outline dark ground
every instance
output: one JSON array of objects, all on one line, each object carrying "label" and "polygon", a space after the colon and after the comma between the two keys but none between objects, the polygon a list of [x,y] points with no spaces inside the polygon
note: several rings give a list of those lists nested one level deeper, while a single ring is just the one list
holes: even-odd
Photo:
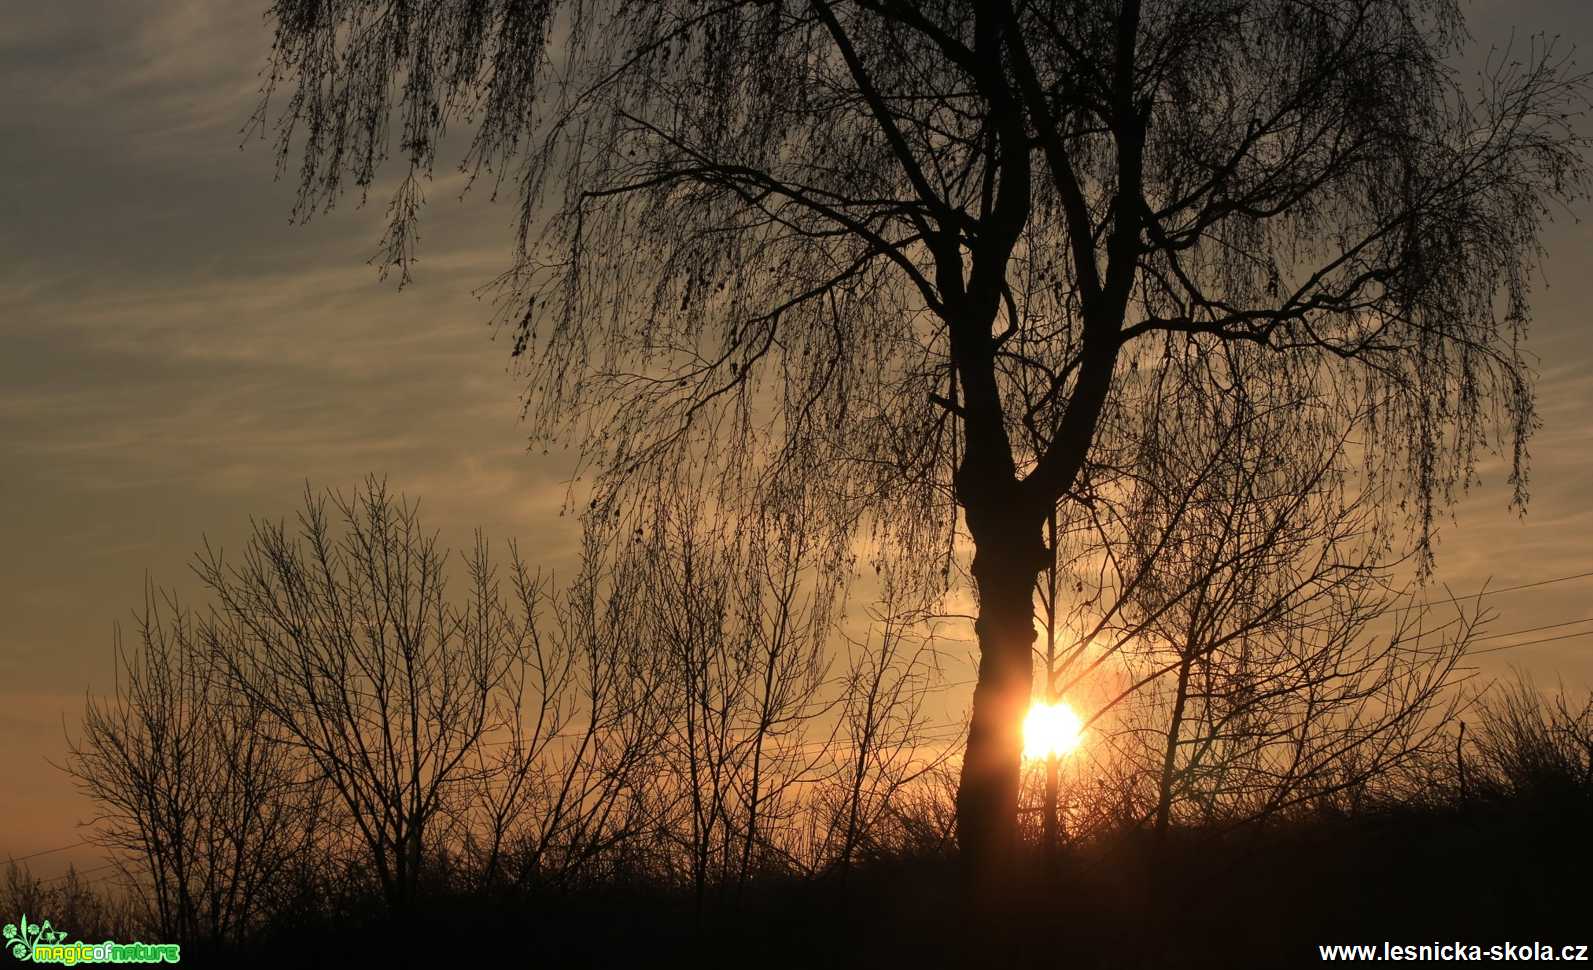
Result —
[{"label": "dark ground", "polygon": [[1433,810],[1384,811],[1351,819],[1327,818],[1243,833],[1178,832],[1159,850],[1148,837],[1133,833],[1062,854],[1052,865],[1037,858],[980,911],[968,905],[954,858],[901,859],[861,866],[847,879],[766,882],[697,916],[691,895],[647,887],[606,887],[503,898],[434,897],[403,925],[351,917],[314,926],[281,927],[246,954],[185,954],[185,965],[329,966],[359,965],[561,967],[1218,967],[1320,966],[1318,944],[1516,943],[1593,944],[1593,812],[1586,797],[1563,802],[1499,803]]}]

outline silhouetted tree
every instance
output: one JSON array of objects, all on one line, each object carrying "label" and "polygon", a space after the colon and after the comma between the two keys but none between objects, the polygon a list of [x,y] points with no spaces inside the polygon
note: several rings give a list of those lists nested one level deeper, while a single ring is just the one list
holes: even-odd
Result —
[{"label": "silhouetted tree", "polygon": [[1570,116],[1583,106],[1587,82],[1548,46],[1492,60],[1477,92],[1464,91],[1447,61],[1465,38],[1458,0],[806,0],[480,0],[277,0],[268,92],[288,86],[280,121],[282,159],[301,149],[301,213],[332,203],[351,182],[364,195],[394,146],[402,158],[380,259],[408,275],[426,179],[447,132],[464,132],[463,167],[517,196],[518,244],[502,290],[538,436],[577,439],[598,471],[597,512],[619,512],[618,485],[644,484],[677,461],[713,461],[720,492],[762,488],[783,477],[819,481],[832,491],[808,525],[843,546],[867,515],[888,527],[883,539],[935,572],[924,552],[960,518],[972,540],[981,660],[959,798],[960,842],[993,875],[1015,841],[1022,711],[1031,696],[1032,587],[1048,556],[1041,527],[1059,501],[1092,493],[1095,449],[1133,431],[1147,397],[1231,379],[1205,350],[1218,343],[1282,361],[1250,395],[1282,401],[1306,386],[1336,396],[1370,439],[1364,458],[1385,482],[1405,483],[1423,557],[1433,512],[1484,444],[1512,449],[1519,498],[1524,442],[1534,423],[1531,376],[1518,350],[1537,235],[1548,205],[1581,196],[1586,171]]},{"label": "silhouetted tree", "polygon": [[[1144,496],[1123,503],[1136,511],[1124,521],[1126,560],[1140,564],[1121,609],[1134,634],[1126,648],[1148,672],[1135,680],[1171,678],[1167,707],[1150,705],[1163,724],[1153,813],[1158,834],[1166,834],[1177,782],[1188,792],[1225,787],[1224,796],[1286,797],[1314,771],[1321,750],[1375,745],[1379,731],[1348,739],[1361,724],[1326,726],[1347,711],[1366,712],[1412,679],[1429,683],[1398,710],[1379,711],[1385,732],[1420,718],[1458,660],[1460,642],[1392,636],[1379,651],[1365,629],[1371,620],[1391,610],[1384,544],[1366,497],[1349,494],[1335,466],[1345,442],[1322,432],[1333,424],[1320,405],[1304,399],[1261,411],[1188,397],[1175,401],[1153,448],[1151,486],[1135,490]],[[1289,769],[1270,783],[1236,780],[1235,762],[1281,750]],[[1199,770],[1223,779],[1205,788],[1191,783]],[[1399,750],[1371,760],[1380,766],[1408,752]],[[1191,408],[1212,409],[1211,414],[1184,420]],[[1188,436],[1207,427],[1219,431],[1203,440]]]},{"label": "silhouetted tree", "polygon": [[[489,886],[502,874],[516,887],[567,886],[622,858],[631,844],[654,834],[674,795],[654,780],[662,771],[662,750],[674,708],[668,668],[645,644],[650,607],[643,572],[632,564],[613,565],[595,535],[584,536],[579,570],[566,588],[549,594],[540,578],[530,576],[516,553],[513,566],[515,615],[528,617],[526,662],[511,667],[511,695],[520,700],[502,726],[509,736],[482,741],[474,783],[479,793],[467,803],[478,811],[461,826],[461,837],[482,845],[480,879]],[[544,607],[549,614],[546,630],[539,620]]]},{"label": "silhouetted tree", "polygon": [[685,851],[687,877],[700,912],[709,893],[743,888],[752,872],[789,869],[793,846],[781,844],[781,824],[796,810],[798,796],[828,763],[828,738],[813,735],[814,721],[835,703],[824,698],[827,637],[835,584],[813,558],[812,536],[801,528],[803,504],[799,495],[787,506],[744,513],[708,506],[684,487],[658,493],[647,527],[620,553],[641,570],[644,611],[637,624],[645,647],[667,669],[669,729],[663,745],[667,771],[678,791],[681,816],[671,830]]},{"label": "silhouetted tree", "polygon": [[[389,907],[400,914],[414,899],[431,825],[444,816],[456,787],[469,784],[481,767],[473,756],[485,737],[510,726],[520,700],[510,674],[525,657],[527,616],[506,625],[495,611],[463,607],[449,598],[445,552],[421,528],[414,506],[387,491],[385,483],[370,478],[354,496],[316,496],[307,489],[296,533],[281,523],[257,520],[240,562],[230,563],[215,549],[197,559],[196,570],[216,599],[218,618],[202,627],[210,657],[226,674],[229,687],[270,720],[329,785]],[[474,590],[465,602],[488,603],[494,598],[486,544],[479,540],[468,561]]]},{"label": "silhouetted tree", "polygon": [[1255,819],[1358,785],[1430,753],[1459,699],[1459,662],[1482,616],[1472,612],[1441,623],[1394,588],[1394,572],[1403,565],[1371,504],[1364,478],[1340,467],[1349,424],[1336,419],[1334,402],[1304,397],[1259,407],[1242,397],[1257,378],[1242,361],[1230,361],[1231,387],[1197,388],[1151,403],[1154,421],[1135,443],[1134,475],[1118,475],[1101,490],[1110,500],[1071,510],[1069,526],[1052,544],[1059,558],[1038,598],[1043,609],[1055,603],[1058,580],[1075,591],[1066,610],[1041,612],[1048,634],[1063,624],[1071,642],[1044,659],[1053,693],[1093,683],[1099,696],[1085,709],[1088,719],[1112,725],[1102,740],[1123,765],[1139,765],[1140,778],[1125,778],[1125,795],[1151,778],[1148,817],[1164,836],[1177,802],[1194,803],[1204,821]]},{"label": "silhouetted tree", "polygon": [[899,821],[899,797],[915,782],[944,765],[959,747],[931,729],[924,705],[933,669],[931,643],[914,635],[915,617],[893,610],[898,605],[890,578],[886,577],[883,610],[874,616],[866,641],[853,644],[841,710],[839,763],[825,800],[828,816],[825,841],[832,865],[845,876],[861,852],[876,855],[890,844],[890,822]]},{"label": "silhouetted tree", "polygon": [[204,618],[197,619],[170,594],[149,589],[137,623],[137,642],[130,649],[117,634],[117,680],[111,695],[86,701],[81,738],[71,743],[66,769],[100,809],[90,838],[114,852],[150,925],[164,940],[211,946],[242,941],[276,905],[280,884],[321,838],[323,790],[264,706],[230,690],[225,671],[208,649]]}]

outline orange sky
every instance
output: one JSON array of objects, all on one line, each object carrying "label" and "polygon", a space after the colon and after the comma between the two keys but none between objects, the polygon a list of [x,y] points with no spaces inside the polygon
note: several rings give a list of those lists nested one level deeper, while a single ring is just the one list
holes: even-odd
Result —
[{"label": "orange sky", "polygon": [[[86,690],[105,690],[111,678],[112,624],[140,604],[144,577],[189,592],[196,587],[186,565],[204,537],[236,549],[252,515],[291,515],[305,482],[347,488],[372,471],[422,502],[424,519],[457,548],[479,524],[496,540],[518,537],[530,558],[558,568],[572,562],[574,526],[560,511],[566,462],[526,451],[506,344],[490,340],[489,310],[471,291],[506,267],[513,213],[477,193],[460,203],[457,179],[434,182],[415,284],[398,293],[365,264],[379,237],[382,207],[347,204],[303,227],[289,226],[294,174],[274,184],[272,144],[239,145],[269,41],[257,4],[164,0],[73,3],[6,4],[0,21],[0,349],[0,713],[0,859],[72,843],[93,809],[48,762],[60,762]],[[1484,484],[1457,506],[1441,537],[1438,580],[1458,594],[1593,571],[1593,340],[1583,307],[1593,229],[1564,218],[1551,228],[1531,347],[1541,358],[1541,431],[1533,442],[1532,504],[1524,520],[1508,513],[1500,465],[1483,465]],[[1470,5],[1479,44],[1505,40],[1511,22],[1593,49],[1593,9],[1583,0],[1478,0]],[[1593,576],[1494,597],[1496,633],[1593,616]],[[1518,662],[1545,683],[1593,685],[1593,635],[1493,653],[1481,661],[1487,674]],[[37,874],[98,863],[84,847],[33,859]],[[1593,629],[1593,623],[1514,639]]]}]

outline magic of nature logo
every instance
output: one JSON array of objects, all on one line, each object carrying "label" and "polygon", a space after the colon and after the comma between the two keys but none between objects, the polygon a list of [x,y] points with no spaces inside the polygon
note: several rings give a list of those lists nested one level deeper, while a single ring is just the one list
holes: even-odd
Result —
[{"label": "magic of nature logo", "polygon": [[4,945],[19,961],[46,964],[72,965],[95,963],[176,963],[180,961],[180,946],[176,944],[147,944],[142,942],[120,943],[112,941],[89,943],[82,941],[66,942],[67,931],[55,929],[48,920],[38,923],[30,923],[25,913],[18,923],[8,923],[3,928]]}]

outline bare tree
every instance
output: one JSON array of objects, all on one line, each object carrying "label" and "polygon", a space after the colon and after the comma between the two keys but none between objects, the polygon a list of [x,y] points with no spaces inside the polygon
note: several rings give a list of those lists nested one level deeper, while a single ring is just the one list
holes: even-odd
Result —
[{"label": "bare tree", "polygon": [[[1115,659],[1122,686],[1098,705],[1090,720],[1102,720],[1120,704],[1118,756],[1130,764],[1154,762],[1149,814],[1159,835],[1165,835],[1177,799],[1196,802],[1206,821],[1261,817],[1365,782],[1431,752],[1458,703],[1459,663],[1482,615],[1463,611],[1444,624],[1391,585],[1401,561],[1393,556],[1363,483],[1339,468],[1345,430],[1325,413],[1333,404],[1308,398],[1257,408],[1223,394],[1184,394],[1166,403],[1160,432],[1141,440],[1143,479],[1117,482],[1109,507],[1091,517],[1068,573],[1078,592],[1071,622],[1097,616],[1075,646],[1046,665],[1053,678],[1071,686]],[[1254,378],[1234,367],[1234,389]]]},{"label": "bare tree", "polygon": [[853,645],[842,710],[840,764],[830,787],[828,837],[832,865],[845,876],[861,851],[876,855],[890,844],[892,823],[901,823],[903,795],[918,781],[945,765],[958,750],[953,739],[934,735],[924,705],[934,668],[931,642],[915,635],[916,617],[898,610],[891,582],[887,578],[883,609],[872,617],[879,636]]},{"label": "bare tree", "polygon": [[[1194,820],[1225,824],[1255,821],[1301,806],[1331,802],[1339,793],[1359,790],[1416,759],[1427,757],[1445,740],[1459,703],[1460,664],[1478,628],[1478,616],[1463,614],[1446,623],[1432,623],[1425,608],[1364,588],[1308,598],[1310,617],[1245,634],[1225,633],[1216,644],[1182,641],[1171,709],[1158,707],[1165,732],[1159,755],[1154,813],[1156,832],[1163,837],[1179,804],[1187,805]],[[1374,629],[1372,619],[1394,613],[1391,632]]]},{"label": "bare tree", "polygon": [[279,121],[281,160],[300,152],[301,215],[333,202],[350,183],[365,193],[395,144],[401,159],[381,261],[408,274],[426,182],[446,133],[464,132],[462,168],[516,194],[518,244],[502,290],[538,436],[577,439],[599,471],[598,510],[614,510],[615,488],[681,461],[712,462],[720,491],[754,490],[785,477],[823,482],[834,495],[808,526],[845,540],[868,515],[890,527],[882,540],[915,561],[960,518],[973,542],[981,662],[958,805],[962,846],[992,876],[1013,844],[1020,764],[1019,720],[1032,688],[1032,585],[1048,558],[1041,527],[1058,502],[1093,491],[1092,451],[1138,420],[1145,397],[1225,382],[1205,348],[1281,360],[1254,394],[1284,401],[1305,386],[1331,391],[1376,444],[1364,452],[1370,466],[1412,486],[1411,519],[1424,557],[1433,514],[1483,445],[1512,449],[1518,497],[1524,497],[1523,445],[1534,424],[1531,374],[1519,350],[1537,234],[1550,205],[1581,196],[1587,171],[1573,123],[1588,84],[1551,45],[1493,59],[1478,91],[1465,91],[1447,60],[1465,39],[1459,0],[991,0],[727,0],[411,2],[277,0],[268,93],[288,88]]},{"label": "bare tree", "polygon": [[112,851],[128,873],[133,891],[163,939],[210,946],[241,941],[272,909],[278,882],[319,838],[322,792],[277,723],[261,705],[231,692],[206,643],[203,626],[172,594],[149,589],[137,621],[137,643],[131,649],[116,636],[117,681],[111,695],[86,701],[81,739],[70,743],[66,769],[101,809],[90,838]]},{"label": "bare tree", "polygon": [[490,733],[470,749],[470,766],[445,806],[452,824],[447,835],[473,863],[477,885],[490,889],[564,884],[593,868],[615,846],[635,834],[635,804],[640,776],[657,751],[661,731],[656,674],[634,650],[642,614],[635,583],[621,577],[602,590],[601,557],[590,541],[583,548],[581,568],[568,588],[553,592],[542,574],[531,572],[511,542],[510,593],[503,593],[496,568],[482,556],[472,560],[471,609],[478,629],[514,642]]},{"label": "bare tree", "polygon": [[[371,479],[352,497],[306,494],[295,535],[281,523],[257,521],[240,563],[233,565],[209,547],[195,568],[216,598],[221,618],[203,627],[210,654],[226,672],[231,688],[271,719],[332,789],[390,908],[401,913],[414,899],[430,827],[443,815],[453,788],[477,768],[471,757],[485,736],[505,726],[520,698],[510,695],[509,673],[522,658],[523,636],[449,600],[445,553],[422,531],[415,507],[388,492],[384,483]],[[488,578],[485,545],[477,543],[471,570],[477,603],[490,597],[478,587]],[[338,517],[337,528],[328,512],[329,500]]]},{"label": "bare tree", "polygon": [[528,776],[523,799],[510,814],[516,884],[526,887],[600,876],[599,866],[610,865],[609,875],[655,874],[668,869],[667,850],[658,846],[651,859],[640,855],[640,847],[667,840],[663,829],[677,801],[677,793],[663,779],[667,769],[666,746],[678,704],[670,666],[653,646],[648,632],[654,609],[646,560],[612,549],[608,538],[588,529],[584,535],[581,570],[555,599],[548,653],[564,671],[542,696],[561,696],[551,717],[537,720],[546,744],[529,744],[515,752],[516,773]]},{"label": "bare tree", "polygon": [[801,528],[803,500],[799,495],[781,507],[742,511],[706,506],[681,488],[659,493],[650,524],[626,553],[643,563],[648,649],[664,660],[671,672],[671,725],[666,744],[684,815],[678,834],[686,851],[689,882],[701,910],[709,891],[743,887],[752,872],[793,865],[792,846],[780,844],[779,828],[796,810],[798,794],[827,762],[828,739],[812,736],[813,723],[831,706],[823,697],[831,600],[837,594],[834,571],[821,569],[810,533]]},{"label": "bare tree", "polygon": [[749,709],[751,759],[739,797],[746,813],[738,886],[743,888],[756,862],[761,869],[787,869],[794,858],[791,845],[780,845],[774,835],[779,824],[789,821],[825,759],[830,738],[815,737],[815,722],[835,706],[823,696],[828,663],[831,605],[838,592],[832,571],[823,570],[815,560],[812,535],[805,529],[805,504],[800,496],[779,508],[765,508],[756,527],[747,538],[748,579],[741,586],[739,611],[751,646],[746,662],[753,675]]},{"label": "bare tree", "polygon": [[483,558],[472,563],[472,599],[467,608],[474,614],[477,627],[491,635],[510,636],[520,641],[516,659],[505,672],[506,714],[500,718],[504,737],[485,738],[473,748],[465,781],[471,791],[445,805],[465,855],[473,859],[480,887],[500,888],[506,876],[508,844],[522,818],[546,789],[545,767],[553,748],[576,717],[577,657],[561,637],[546,635],[540,621],[550,595],[542,575],[531,573],[511,543],[510,595],[504,594],[496,567]]},{"label": "bare tree", "polygon": [[[1063,700],[1058,690],[1058,680],[1064,673],[1059,644],[1059,629],[1065,609],[1058,592],[1062,568],[1058,509],[1053,509],[1046,526],[1046,540],[1050,554],[1048,562],[1036,581],[1036,605],[1037,619],[1044,632],[1040,658],[1043,672],[1042,695],[1045,704],[1055,706]],[[1063,834],[1059,804],[1061,763],[1057,752],[1049,752],[1046,757],[1043,799],[1040,807],[1042,823],[1042,844],[1046,852],[1054,857]]]}]

